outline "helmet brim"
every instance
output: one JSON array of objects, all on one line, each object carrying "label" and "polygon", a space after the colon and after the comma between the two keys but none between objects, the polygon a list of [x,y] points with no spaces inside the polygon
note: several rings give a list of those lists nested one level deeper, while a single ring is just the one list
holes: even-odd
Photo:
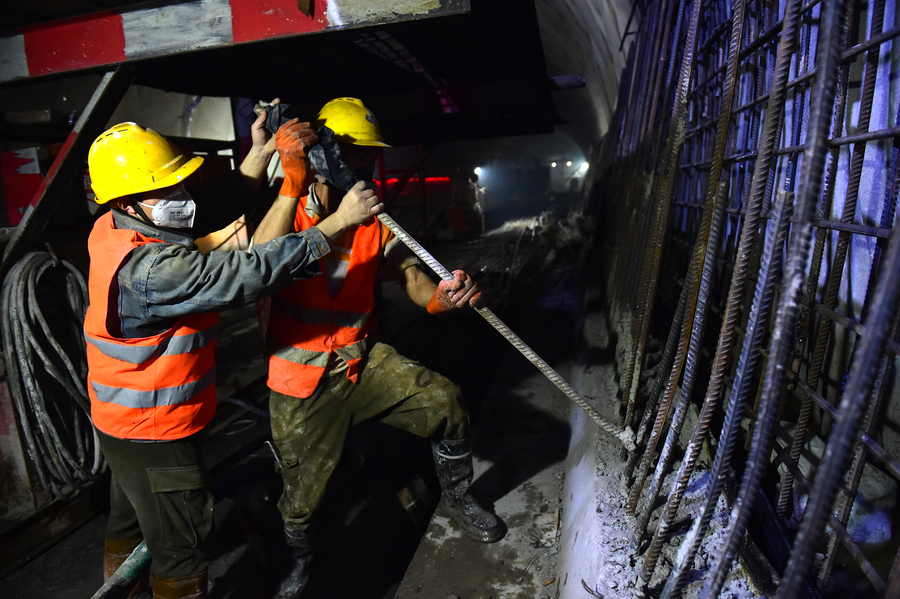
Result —
[{"label": "helmet brim", "polygon": [[365,141],[352,141],[353,145],[374,147],[391,148],[392,146],[383,142],[375,140],[369,140]]},{"label": "helmet brim", "polygon": [[95,200],[98,204],[104,204],[116,198],[138,193],[142,193],[177,185],[198,170],[204,160],[202,156],[194,156],[174,171],[162,179],[156,181],[149,185],[127,194],[102,198],[98,195]]}]

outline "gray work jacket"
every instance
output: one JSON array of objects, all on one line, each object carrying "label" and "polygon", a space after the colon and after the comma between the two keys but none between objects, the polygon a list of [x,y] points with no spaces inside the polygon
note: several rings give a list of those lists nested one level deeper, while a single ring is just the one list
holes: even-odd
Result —
[{"label": "gray work jacket", "polygon": [[108,332],[126,338],[138,338],[156,335],[172,327],[177,319],[188,314],[222,310],[247,305],[269,295],[297,279],[308,278],[321,274],[317,260],[330,251],[327,240],[317,227],[291,234],[252,247],[250,251],[237,251],[201,253],[194,244],[193,238],[175,229],[158,228],[116,209],[113,216],[116,228],[126,228],[163,241],[139,246],[133,250],[118,271],[118,289],[110,292],[112,297],[117,296],[117,309],[110,308],[109,315],[118,314],[118,322],[108,322]]}]

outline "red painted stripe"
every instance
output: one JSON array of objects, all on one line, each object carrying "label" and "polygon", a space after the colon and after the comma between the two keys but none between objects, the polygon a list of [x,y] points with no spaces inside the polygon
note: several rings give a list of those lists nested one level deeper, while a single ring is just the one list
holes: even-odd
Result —
[{"label": "red painted stripe", "polygon": [[29,28],[23,31],[26,56],[30,76],[34,76],[125,61],[124,45],[125,46],[121,15],[109,13],[96,13],[83,17],[50,23]]},{"label": "red painted stripe", "polygon": [[[42,178],[40,173],[19,173],[19,168],[32,162],[32,159],[21,158],[15,150],[9,152],[0,153],[0,176],[5,197],[5,202],[10,226],[15,226],[20,222],[24,209],[28,206],[36,191],[41,186]],[[2,417],[0,417],[0,429],[2,429]],[[0,436],[7,431],[0,430]],[[35,163],[34,168],[38,168]]]},{"label": "red painted stripe", "polygon": [[326,29],[328,22],[325,14],[326,0],[315,0],[310,2],[312,17],[305,16],[298,8],[296,0],[230,0],[232,19],[233,38],[235,43],[247,42],[294,34],[316,32]]},{"label": "red painted stripe", "polygon": [[56,175],[61,165],[70,151],[72,145],[78,134],[78,131],[72,131],[68,136],[39,187],[32,197],[31,205],[36,206],[42,197],[48,185]]}]

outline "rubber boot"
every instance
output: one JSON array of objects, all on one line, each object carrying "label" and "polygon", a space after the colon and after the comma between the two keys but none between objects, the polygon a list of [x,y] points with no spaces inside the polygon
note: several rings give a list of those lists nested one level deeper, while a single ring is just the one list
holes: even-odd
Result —
[{"label": "rubber boot", "polygon": [[312,553],[313,545],[312,534],[307,530],[298,530],[286,524],[284,525],[286,541],[292,552],[292,564],[289,572],[282,581],[275,595],[276,599],[295,599],[300,597],[308,582],[313,554]]},{"label": "rubber boot", "polygon": [[206,571],[196,575],[172,579],[164,579],[153,576],[153,599],[206,599],[208,588],[208,576]]},{"label": "rubber boot", "polygon": [[467,536],[484,543],[491,543],[502,539],[506,532],[505,524],[498,518],[481,507],[471,495],[468,490],[474,475],[470,439],[444,440],[438,443],[432,442],[433,455],[442,492],[440,504],[459,525]]},{"label": "rubber boot", "polygon": [[[105,540],[103,564],[104,572],[104,582],[108,580],[128,558],[143,539],[139,536],[129,538],[120,540],[107,538]],[[138,578],[133,588],[127,596],[127,599],[135,599],[143,596],[149,590],[149,570],[145,570]]]}]

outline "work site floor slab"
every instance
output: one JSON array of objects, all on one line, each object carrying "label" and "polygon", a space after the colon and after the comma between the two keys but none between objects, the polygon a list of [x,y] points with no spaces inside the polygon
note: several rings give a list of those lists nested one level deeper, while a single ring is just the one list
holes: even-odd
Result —
[{"label": "work site floor slab", "polygon": [[[492,544],[480,544],[466,537],[442,509],[438,508],[396,594],[397,599],[535,599],[541,597],[556,597],[561,582],[556,572],[561,499],[570,433],[568,419],[570,400],[516,350],[505,352],[474,427],[476,476],[471,492],[486,506],[490,506],[506,523],[508,531],[504,539]],[[551,295],[529,310],[529,317],[522,320],[519,333],[535,351],[566,379],[571,365],[571,313],[566,310],[565,299],[554,307]]]}]

